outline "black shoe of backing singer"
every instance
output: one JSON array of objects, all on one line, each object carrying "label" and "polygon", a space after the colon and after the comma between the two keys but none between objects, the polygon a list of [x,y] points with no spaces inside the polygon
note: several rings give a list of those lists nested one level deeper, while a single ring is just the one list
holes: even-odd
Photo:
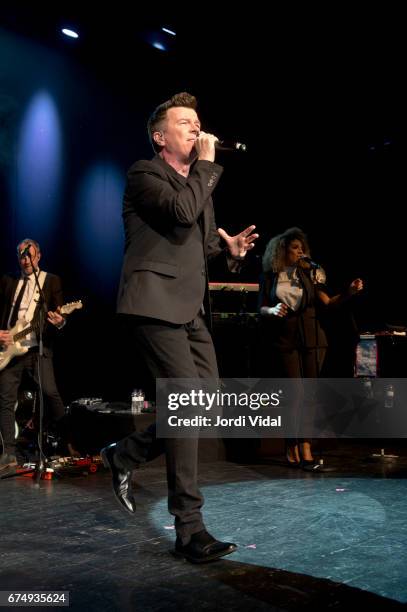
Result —
[{"label": "black shoe of backing singer", "polygon": [[213,561],[232,553],[237,549],[237,545],[233,543],[218,541],[205,530],[199,532],[192,535],[189,543],[183,546],[181,540],[177,538],[175,546],[175,555],[179,557],[183,557],[189,561],[198,564]]},{"label": "black shoe of backing singer", "polygon": [[320,469],[324,466],[317,461],[313,459],[314,460],[306,460],[302,459],[301,464],[302,470],[310,472],[314,472],[323,471]]},{"label": "black shoe of backing singer", "polygon": [[131,479],[132,471],[128,471],[119,468],[115,465],[114,460],[115,450],[116,444],[111,444],[101,450],[100,455],[102,459],[104,466],[111,470],[113,482],[112,481],[114,495],[122,507],[130,513],[134,514],[136,510],[136,503],[131,488]]},{"label": "black shoe of backing singer", "polygon": [[286,456],[285,465],[291,468],[300,468],[302,464],[301,465],[301,461],[291,460],[291,459],[287,453]]}]

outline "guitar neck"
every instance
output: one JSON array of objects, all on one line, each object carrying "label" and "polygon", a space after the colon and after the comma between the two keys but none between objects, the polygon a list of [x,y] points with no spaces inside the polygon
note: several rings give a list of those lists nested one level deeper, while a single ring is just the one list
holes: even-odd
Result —
[{"label": "guitar neck", "polygon": [[29,326],[20,331],[13,335],[13,341],[17,341],[23,338],[30,333],[38,328],[38,320],[37,318],[31,322]]},{"label": "guitar neck", "polygon": [[[39,328],[40,313],[37,313],[32,320],[28,326],[17,333],[13,334],[13,341],[17,341],[23,338],[27,335],[33,331],[37,331]],[[60,313],[64,316],[68,315],[75,310],[82,308],[82,304],[81,300],[76,302],[72,302],[68,304],[63,305],[60,309]]]}]

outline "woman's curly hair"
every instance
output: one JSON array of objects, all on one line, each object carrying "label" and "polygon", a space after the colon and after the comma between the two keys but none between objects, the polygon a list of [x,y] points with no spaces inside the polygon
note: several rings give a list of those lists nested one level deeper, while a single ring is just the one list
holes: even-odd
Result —
[{"label": "woman's curly hair", "polygon": [[263,271],[266,273],[271,272],[278,273],[286,267],[286,255],[290,243],[295,240],[299,240],[302,244],[304,253],[306,256],[310,256],[310,251],[307,236],[299,227],[292,227],[277,235],[270,240],[267,245],[262,259],[263,267]]}]

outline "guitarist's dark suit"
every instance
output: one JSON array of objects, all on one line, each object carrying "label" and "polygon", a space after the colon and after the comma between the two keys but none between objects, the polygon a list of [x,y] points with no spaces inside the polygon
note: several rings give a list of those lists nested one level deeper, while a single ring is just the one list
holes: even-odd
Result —
[{"label": "guitarist's dark suit", "polygon": [[[218,374],[216,358],[211,337],[201,313],[207,292],[207,260],[222,252],[219,236],[216,231],[211,194],[222,172],[222,168],[215,163],[202,160],[196,162],[191,168],[188,178],[184,178],[157,155],[152,161],[138,161],[130,168],[124,199],[123,214],[126,240],[124,260],[118,298],[118,312],[128,321],[128,335],[126,340],[134,349],[135,362],[141,356],[152,378],[217,378]],[[186,544],[192,535],[204,529],[200,510],[203,500],[197,486],[197,439],[159,440],[155,438],[155,432],[151,430],[143,434],[135,433],[118,443],[115,458],[118,467],[130,470],[142,462],[152,458],[165,450],[166,454],[170,512],[174,515],[177,534]]]},{"label": "guitarist's dark suit", "polygon": [[[15,357],[9,363],[0,373],[0,428],[3,438],[5,452],[15,455],[15,404],[17,400],[18,390],[25,370],[37,382],[36,369],[37,365],[38,347],[34,347],[25,354]],[[53,421],[59,421],[64,415],[64,407],[56,385],[52,357],[52,348],[53,340],[56,330],[55,326],[45,322],[43,332],[44,356],[42,360],[42,381],[44,397],[49,414]],[[19,278],[10,276],[3,276],[0,280],[0,329],[6,330]],[[63,305],[63,299],[60,277],[47,273],[43,286],[43,290],[48,310],[55,311],[57,307]],[[34,312],[33,318],[38,314],[39,305]]]}]

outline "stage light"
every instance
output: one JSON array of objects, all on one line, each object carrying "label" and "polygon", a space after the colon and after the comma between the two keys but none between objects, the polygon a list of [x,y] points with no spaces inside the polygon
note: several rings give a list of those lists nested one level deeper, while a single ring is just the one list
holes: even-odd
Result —
[{"label": "stage light", "polygon": [[62,28],[62,33],[67,36],[75,39],[79,38],[79,34],[73,30],[65,28]]},{"label": "stage light", "polygon": [[125,183],[125,176],[120,168],[113,162],[99,161],[88,169],[79,186],[76,199],[75,228],[77,247],[76,251],[81,265],[81,273],[83,277],[87,276],[89,286],[100,294],[109,292],[119,278],[124,246],[124,239],[122,225],[122,199]]},{"label": "stage light", "polygon": [[176,32],[173,31],[167,28],[163,27],[162,26],[162,31],[169,34],[173,36],[176,36]]},{"label": "stage light", "polygon": [[43,234],[50,234],[54,231],[57,218],[60,212],[61,198],[61,184],[63,169],[63,148],[62,133],[59,112],[55,101],[50,92],[43,90],[36,93],[29,102],[22,118],[17,152],[18,160],[16,179],[17,211],[17,221],[20,234],[30,234],[34,226],[40,241]]}]

